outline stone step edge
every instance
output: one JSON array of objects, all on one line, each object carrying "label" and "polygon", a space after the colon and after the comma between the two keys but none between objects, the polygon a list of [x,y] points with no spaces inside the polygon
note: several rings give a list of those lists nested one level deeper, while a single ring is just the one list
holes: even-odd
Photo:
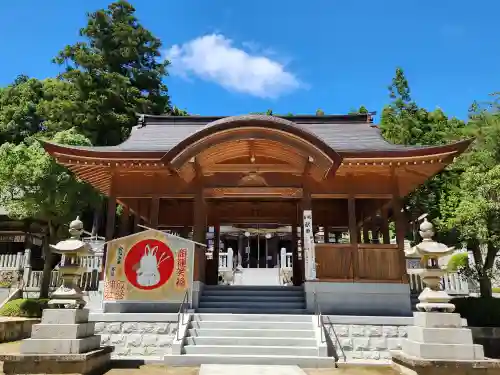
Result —
[{"label": "stone step edge", "polygon": [[310,322],[306,321],[302,321],[297,322],[293,321],[283,321],[275,320],[277,321],[268,320],[264,321],[260,320],[231,320],[227,321],[223,320],[196,320],[196,318],[192,320],[192,322],[201,323],[242,323],[249,324],[268,323],[272,323],[299,324],[307,324],[311,323],[312,326],[312,319]]},{"label": "stone step edge", "polygon": [[[188,336],[185,338],[210,339],[231,339],[229,340],[245,339],[256,340],[254,339],[267,340],[284,340],[282,339],[299,341],[308,340],[315,340],[315,338],[294,337],[278,336],[267,337],[265,336]],[[247,346],[259,346],[259,347],[264,345],[244,345]],[[221,345],[224,346],[239,346],[237,345]],[[220,345],[208,345],[211,346],[222,346]],[[300,347],[305,347],[304,345]],[[194,344],[197,345],[199,344]]]},{"label": "stone step edge", "polygon": [[[221,313],[195,313],[193,318],[198,318],[201,316],[209,316],[207,317],[214,316],[222,317],[225,316],[232,316],[230,317],[238,316],[242,318],[257,318],[262,316],[269,317],[274,317],[277,315],[275,314],[237,314],[225,313],[227,314]],[[316,315],[312,314],[306,315],[300,314],[286,314],[280,317],[295,317],[302,318],[305,316],[309,316],[311,317]]]},{"label": "stone step edge", "polygon": [[209,328],[205,328],[192,327],[187,329],[192,329],[202,331],[218,331],[216,332],[223,331],[267,331],[265,332],[271,331],[282,332],[280,331],[305,332],[314,332],[314,328],[308,329],[275,329],[271,328],[269,329],[263,328],[265,329],[259,328]]},{"label": "stone step edge", "polygon": [[[198,365],[209,363],[251,364],[282,365],[297,365],[303,368],[335,368],[335,357],[301,356],[277,355],[256,355],[234,354],[180,354],[178,355],[165,355],[163,358],[164,363],[171,366],[177,366],[176,359],[181,362],[180,366],[189,366]],[[303,362],[309,362],[309,366],[302,366]],[[215,363],[210,361],[215,359]]]},{"label": "stone step edge", "polygon": [[317,346],[299,346],[293,347],[295,346],[284,346],[252,345],[200,345],[196,344],[194,345],[185,345],[185,347],[190,346],[190,347],[209,348],[230,348],[249,349],[258,347],[259,349],[263,348],[274,349],[291,349],[289,348],[298,349],[317,349]]}]

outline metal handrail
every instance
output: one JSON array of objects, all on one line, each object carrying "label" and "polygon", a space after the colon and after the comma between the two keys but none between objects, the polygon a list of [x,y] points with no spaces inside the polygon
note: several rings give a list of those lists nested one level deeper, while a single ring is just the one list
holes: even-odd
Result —
[{"label": "metal handrail", "polygon": [[320,306],[317,300],[317,295],[314,291],[314,299],[315,311],[315,315],[317,318],[317,327],[320,328],[321,335],[320,337],[321,343],[327,342],[326,341],[326,337],[325,339],[323,338],[324,334],[324,326],[322,320],[322,315]]},{"label": "metal handrail", "polygon": [[180,327],[184,325],[184,317],[186,309],[185,306],[188,305],[189,295],[189,288],[185,293],[178,312],[177,317],[177,330],[176,334],[177,340],[181,340],[180,339],[179,335]]},{"label": "metal handrail", "polygon": [[327,316],[328,322],[332,329],[333,334],[334,334],[336,341],[338,345],[337,345],[340,349],[342,353],[343,358],[345,363],[347,360],[345,352],[335,331],[333,323],[331,321],[329,316]]},{"label": "metal handrail", "polygon": [[[321,335],[320,337],[321,343],[322,343],[326,342],[326,338],[327,337],[323,338],[324,334],[325,326],[323,321],[321,309],[320,305],[317,300],[317,296],[315,292],[314,294],[315,314],[317,317],[317,327],[320,328]],[[329,317],[327,316],[328,321],[333,333],[335,337],[335,341],[337,342],[337,345],[340,349],[345,362],[347,361],[346,356],[334,327]]]}]

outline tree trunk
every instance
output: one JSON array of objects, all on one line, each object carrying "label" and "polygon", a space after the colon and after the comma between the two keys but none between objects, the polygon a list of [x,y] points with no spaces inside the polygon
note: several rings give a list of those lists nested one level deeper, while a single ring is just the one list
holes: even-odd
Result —
[{"label": "tree trunk", "polygon": [[53,255],[49,245],[51,240],[55,233],[54,227],[50,221],[48,224],[48,232],[44,239],[43,247],[44,261],[44,265],[42,273],[41,281],[40,286],[40,298],[45,299],[49,297],[49,293],[51,274],[53,269],[52,266],[52,261]]},{"label": "tree trunk", "polygon": [[486,273],[479,278],[480,296],[483,298],[492,298],[492,285],[491,280]]}]

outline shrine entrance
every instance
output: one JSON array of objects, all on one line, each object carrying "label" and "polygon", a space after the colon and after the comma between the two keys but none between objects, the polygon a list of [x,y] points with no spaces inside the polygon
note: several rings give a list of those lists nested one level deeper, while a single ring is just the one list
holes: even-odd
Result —
[{"label": "shrine entrance", "polygon": [[219,282],[237,285],[290,285],[292,281],[294,247],[293,246],[292,226],[276,224],[233,224],[233,225],[220,225],[218,265],[219,275]]}]

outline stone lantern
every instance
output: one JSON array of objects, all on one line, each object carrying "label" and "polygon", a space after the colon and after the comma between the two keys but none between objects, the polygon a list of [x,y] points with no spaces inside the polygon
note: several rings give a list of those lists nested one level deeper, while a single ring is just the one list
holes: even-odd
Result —
[{"label": "stone lantern", "polygon": [[83,224],[78,217],[70,223],[69,228],[70,238],[59,242],[55,245],[50,245],[52,251],[57,254],[61,254],[64,258],[64,263],[59,269],[62,280],[62,284],[57,290],[52,293],[51,300],[47,303],[51,307],[75,308],[80,309],[86,305],[83,299],[83,293],[79,286],[79,281],[84,271],[80,260],[82,256],[88,256],[94,254],[90,244],[81,240],[81,237],[84,231]]},{"label": "stone lantern", "polygon": [[418,297],[420,302],[416,306],[419,311],[431,311],[454,312],[455,306],[449,302],[451,298],[446,292],[440,289],[441,279],[446,272],[439,267],[439,258],[450,255],[454,252],[455,248],[446,246],[445,244],[439,243],[433,240],[434,232],[433,224],[427,220],[426,215],[418,219],[424,219],[420,226],[420,235],[422,238],[422,242],[405,252],[408,257],[419,257],[421,268],[414,270],[414,274],[419,275],[426,287]]}]

